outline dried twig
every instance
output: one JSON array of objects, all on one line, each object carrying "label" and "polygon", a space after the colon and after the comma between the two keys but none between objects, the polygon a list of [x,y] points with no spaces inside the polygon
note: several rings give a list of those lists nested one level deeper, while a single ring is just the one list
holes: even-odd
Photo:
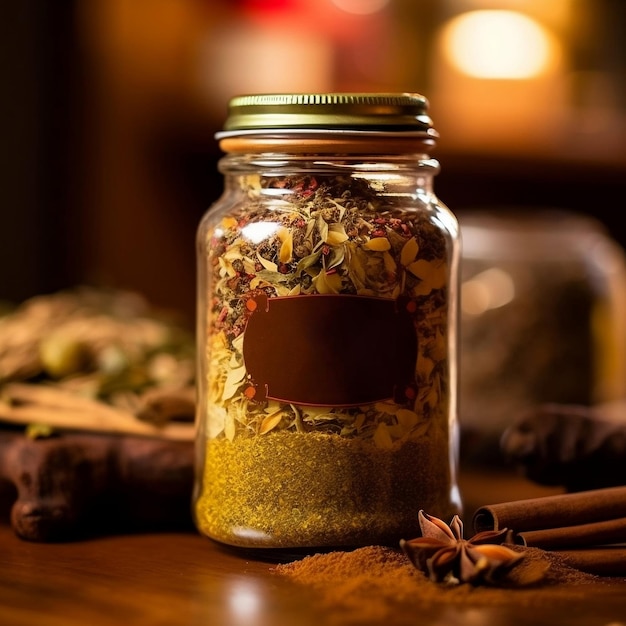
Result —
[{"label": "dried twig", "polygon": [[8,383],[3,388],[4,401],[0,403],[0,419],[14,424],[42,424],[61,429],[94,431],[153,436],[181,440],[191,440],[194,436],[194,423],[165,421],[159,424],[151,423],[140,419],[132,413],[89,398],[83,397],[46,385],[19,383]]}]

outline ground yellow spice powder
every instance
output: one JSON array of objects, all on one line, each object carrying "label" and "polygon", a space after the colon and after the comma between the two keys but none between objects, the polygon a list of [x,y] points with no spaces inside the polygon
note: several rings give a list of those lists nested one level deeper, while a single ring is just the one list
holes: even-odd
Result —
[{"label": "ground yellow spice powder", "polygon": [[525,569],[549,564],[545,577],[541,582],[529,587],[511,588],[477,587],[467,584],[448,586],[430,581],[425,574],[416,569],[399,549],[381,546],[369,546],[349,551],[338,551],[314,554],[289,563],[282,563],[271,568],[274,573],[308,586],[314,590],[322,606],[331,610],[341,624],[382,621],[392,615],[405,614],[419,615],[419,610],[431,604],[516,605],[523,607],[550,605],[561,602],[565,605],[573,599],[582,598],[585,592],[584,586],[602,580],[598,577],[569,567],[555,554],[532,548],[524,548],[525,558],[517,567]]},{"label": "ground yellow spice powder", "polygon": [[202,485],[195,507],[196,522],[201,532],[223,543],[245,547],[279,547],[362,546],[372,544],[397,545],[400,538],[419,534],[418,511],[423,508],[447,519],[457,512],[451,502],[451,481],[447,446],[443,436],[439,445],[430,435],[408,440],[390,450],[377,448],[372,442],[321,433],[278,432],[259,437],[208,440]]}]

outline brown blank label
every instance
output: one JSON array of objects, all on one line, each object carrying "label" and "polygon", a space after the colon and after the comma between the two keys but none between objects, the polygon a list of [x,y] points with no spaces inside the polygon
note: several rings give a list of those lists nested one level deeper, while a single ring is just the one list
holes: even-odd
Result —
[{"label": "brown blank label", "polygon": [[415,328],[407,307],[410,301],[347,295],[310,295],[304,296],[269,298],[260,295],[248,304],[253,311],[247,323],[244,336],[243,352],[246,369],[251,378],[248,395],[256,400],[271,399],[295,404],[325,406],[355,406],[390,399],[402,401],[411,396],[415,386],[415,373],[417,354],[417,338]]}]

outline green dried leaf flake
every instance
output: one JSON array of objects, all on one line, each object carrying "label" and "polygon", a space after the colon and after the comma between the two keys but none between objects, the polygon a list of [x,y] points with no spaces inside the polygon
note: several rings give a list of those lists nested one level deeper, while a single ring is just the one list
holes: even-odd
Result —
[{"label": "green dried leaf flake", "polygon": [[316,223],[320,238],[322,242],[326,242],[328,238],[329,228],[327,223],[320,214]]},{"label": "green dried leaf flake", "polygon": [[331,269],[336,267],[342,264],[345,258],[345,251],[343,247],[336,247],[332,249],[328,256],[328,260],[324,262],[326,269]]},{"label": "green dried leaf flake", "polygon": [[318,251],[306,256],[299,261],[296,268],[295,275],[300,276],[302,272],[314,266],[319,262],[321,255],[321,251]]}]

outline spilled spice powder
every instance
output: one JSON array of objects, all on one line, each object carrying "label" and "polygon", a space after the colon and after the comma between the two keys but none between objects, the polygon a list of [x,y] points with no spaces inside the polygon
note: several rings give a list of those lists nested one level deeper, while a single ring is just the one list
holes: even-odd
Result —
[{"label": "spilled spice powder", "polygon": [[584,585],[596,584],[604,580],[600,577],[571,568],[557,554],[534,548],[515,548],[523,551],[526,558],[518,565],[520,578],[531,568],[547,567],[546,575],[540,583],[527,587],[505,588],[474,586],[467,584],[448,586],[430,581],[424,574],[415,568],[400,550],[382,546],[368,546],[349,551],[337,551],[310,555],[296,561],[276,565],[272,571],[313,589],[324,607],[341,617],[341,623],[359,623],[365,619],[372,621],[388,618],[400,608],[418,610],[428,604],[467,604],[489,606],[517,604],[521,607],[553,605],[559,602],[566,604],[585,595]]}]

